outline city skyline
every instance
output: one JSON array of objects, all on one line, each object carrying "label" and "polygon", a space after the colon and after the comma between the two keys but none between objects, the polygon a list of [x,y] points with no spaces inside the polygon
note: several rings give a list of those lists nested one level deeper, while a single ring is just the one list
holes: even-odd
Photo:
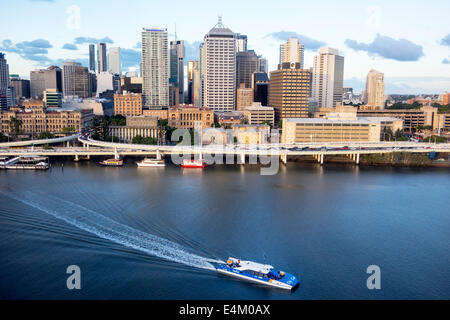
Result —
[{"label": "city skyline", "polygon": [[[74,5],[57,0],[41,1],[22,0],[10,4],[4,9],[7,17],[0,22],[0,51],[5,53],[12,73],[28,78],[31,70],[47,67],[52,64],[61,65],[62,61],[72,59],[89,67],[89,43],[106,42],[108,47],[121,47],[124,71],[139,69],[140,55],[140,29],[156,25],[168,29],[169,40],[175,39],[175,27],[179,38],[185,40],[186,50],[186,60],[198,60],[198,47],[204,36],[215,24],[219,13],[223,16],[224,24],[232,30],[248,37],[248,47],[269,60],[269,71],[275,70],[279,59],[279,45],[292,36],[298,36],[305,49],[305,69],[313,66],[313,59],[320,47],[329,46],[338,49],[345,58],[344,85],[353,87],[357,92],[365,88],[365,76],[371,68],[385,73],[386,94],[399,93],[412,94],[445,92],[450,85],[449,71],[450,67],[450,36],[446,27],[446,8],[450,9],[450,5],[442,1],[439,5],[431,8],[425,4],[408,2],[390,3],[381,0],[376,5],[351,1],[339,5],[329,2],[319,5],[287,1],[276,7],[260,6],[250,9],[256,3],[251,2],[234,6],[232,1],[226,9],[217,4],[208,4],[208,10],[195,10],[196,6],[179,2],[174,10],[163,4],[149,4],[142,1],[134,1],[132,5],[124,8],[119,3],[89,2],[81,0]],[[19,9],[23,20],[34,28],[8,28]],[[101,7],[108,15],[108,19],[103,19],[100,25],[95,14]],[[411,19],[418,11],[423,15],[421,19]],[[298,13],[306,11],[312,14],[298,18]],[[114,21],[120,16],[123,22],[118,27]],[[48,16],[55,10],[61,14]],[[201,23],[189,23],[193,19]],[[287,13],[284,7],[290,7]]]}]

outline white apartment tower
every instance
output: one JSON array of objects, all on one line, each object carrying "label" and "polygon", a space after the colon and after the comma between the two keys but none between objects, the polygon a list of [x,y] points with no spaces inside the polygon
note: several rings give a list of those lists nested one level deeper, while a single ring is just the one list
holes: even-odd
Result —
[{"label": "white apartment tower", "polygon": [[328,107],[332,108],[337,106],[335,105],[342,102],[343,90],[344,62],[344,57],[339,55],[339,51],[336,49],[325,47],[319,49],[319,54],[314,57],[312,84],[312,98],[318,103],[318,107]]},{"label": "white apartment tower", "polygon": [[122,75],[122,68],[121,51],[119,47],[113,47],[108,49],[108,69],[109,73],[114,74]]},{"label": "white apartment tower", "polygon": [[142,91],[143,101],[143,105],[147,107],[167,107],[169,104],[169,74],[170,76],[169,63],[168,36],[167,29],[150,28],[152,29],[144,28],[142,32],[142,61],[141,70],[143,81]]},{"label": "white apartment tower", "polygon": [[386,100],[384,90],[385,90],[384,81],[384,74],[378,71],[371,69],[368,74],[367,78],[365,94],[366,100],[364,101],[367,105],[375,107],[380,109],[384,109]]},{"label": "white apartment tower", "polygon": [[203,88],[203,96],[204,106],[212,109],[215,111],[231,111],[235,109],[236,86],[236,35],[222,24],[220,16],[217,25],[206,34],[204,38],[204,44],[202,50]]},{"label": "white apartment tower", "polygon": [[300,43],[298,38],[289,38],[286,43],[280,45],[280,64],[287,63],[300,63],[300,68],[303,69],[304,61],[304,46]]}]

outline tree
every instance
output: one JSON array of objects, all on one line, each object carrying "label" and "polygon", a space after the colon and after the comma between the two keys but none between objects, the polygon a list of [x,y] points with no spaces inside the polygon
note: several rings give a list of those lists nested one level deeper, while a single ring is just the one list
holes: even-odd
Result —
[{"label": "tree", "polygon": [[75,128],[73,127],[65,127],[62,129],[62,133],[67,134],[74,132],[75,132]]},{"label": "tree", "polygon": [[448,142],[446,137],[433,135],[428,137],[423,140],[424,142],[428,142],[435,143],[433,142],[440,143],[446,143]]},{"label": "tree", "polygon": [[4,134],[0,132],[0,142],[6,142],[8,141],[8,137],[4,135]]},{"label": "tree", "polygon": [[139,135],[137,136],[136,136],[132,139],[132,143],[134,144],[149,145],[156,145],[157,143],[157,142],[154,138],[150,137],[143,137]]},{"label": "tree", "polygon": [[270,126],[271,129],[272,127],[272,123],[271,122],[266,120],[266,121],[261,122],[263,123],[261,124],[266,125]]},{"label": "tree", "polygon": [[22,120],[20,120],[14,117],[11,117],[9,122],[10,132],[11,132],[13,136],[17,137],[20,133],[21,132]]},{"label": "tree", "polygon": [[51,132],[47,131],[43,132],[42,132],[38,135],[38,139],[40,140],[49,139],[53,139],[54,137],[54,136]]}]

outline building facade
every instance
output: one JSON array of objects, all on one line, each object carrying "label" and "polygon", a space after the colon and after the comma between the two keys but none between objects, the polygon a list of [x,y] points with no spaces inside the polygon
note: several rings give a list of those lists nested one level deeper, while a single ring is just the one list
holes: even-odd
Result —
[{"label": "building facade", "polygon": [[10,80],[10,84],[14,89],[15,98],[15,102],[16,104],[20,104],[21,100],[28,99],[30,98],[30,80],[20,79],[22,78],[17,77],[13,77],[11,76]]},{"label": "building facade", "polygon": [[279,64],[290,63],[300,63],[300,69],[303,69],[304,63],[304,46],[300,43],[298,38],[289,38],[286,43],[280,45],[280,55]]},{"label": "building facade", "polygon": [[311,73],[309,70],[301,69],[299,63],[293,64],[285,63],[279,66],[279,70],[273,71],[270,74],[269,99],[269,105],[275,109],[275,121],[278,122],[284,118],[307,118],[309,110],[309,99],[310,91]]},{"label": "building facade", "polygon": [[272,127],[275,123],[275,115],[274,108],[265,106],[262,106],[260,102],[255,102],[250,106],[245,108],[243,111],[245,118],[248,124],[251,125],[270,124]]},{"label": "building facade", "polygon": [[96,64],[95,57],[95,46],[94,44],[90,44],[89,47],[89,71],[95,73],[96,69],[95,64]]},{"label": "building facade", "polygon": [[169,106],[169,78],[170,74],[169,65],[168,34],[166,29],[151,28],[151,29],[144,28],[142,32],[142,70],[141,70],[143,81],[142,93],[144,106],[149,107],[165,107]]},{"label": "building facade", "polygon": [[365,99],[364,101],[367,105],[375,107],[380,109],[384,109],[386,100],[385,93],[384,78],[384,74],[373,69],[369,71],[367,77],[365,95]]},{"label": "building facade", "polygon": [[248,50],[250,51],[238,52],[236,55],[236,86],[238,89],[243,82],[246,88],[252,88],[252,74],[258,71],[258,57],[253,50]]},{"label": "building facade", "polygon": [[41,69],[35,70],[30,72],[30,95],[32,99],[36,98],[43,99],[43,92],[48,89],[57,89],[59,92],[63,92],[62,75],[62,69],[56,66],[52,66],[46,69]]},{"label": "building facade", "polygon": [[97,72],[106,72],[108,71],[107,60],[107,54],[106,43],[97,43],[97,56],[98,68]]},{"label": "building facade", "polygon": [[184,65],[185,49],[183,40],[176,40],[170,42],[170,78],[174,84],[178,91],[177,96],[177,101],[173,101],[177,104],[184,104]]},{"label": "building facade", "polygon": [[131,116],[139,116],[143,114],[142,95],[143,94],[126,93],[122,94],[114,94],[114,115]]},{"label": "building facade", "polygon": [[254,102],[260,102],[263,106],[267,106],[268,104],[269,83],[270,83],[267,73],[259,72],[252,74],[252,87],[254,91]]},{"label": "building facade", "polygon": [[121,51],[120,47],[113,47],[108,49],[108,69],[109,73],[114,74],[116,74],[120,76],[122,75],[122,64]]},{"label": "building facade", "polygon": [[343,95],[344,60],[344,57],[339,55],[339,50],[326,47],[320,49],[318,55],[314,57],[314,62],[312,78],[312,98],[317,102],[319,107],[329,107],[331,108],[336,107],[336,103],[342,103]]},{"label": "building facade", "polygon": [[[81,64],[73,61],[66,61],[62,63],[62,91],[64,97],[71,96],[77,96],[81,98],[87,98],[92,96],[92,80],[89,73],[87,68],[82,66]],[[48,89],[54,89],[52,88],[45,88]]]},{"label": "building facade", "polygon": [[181,106],[170,107],[168,111],[168,125],[175,128],[186,129],[195,128],[195,122],[202,121],[202,129],[209,128],[213,125],[214,121],[214,114],[213,110],[206,108],[199,108],[192,105],[179,105]]},{"label": "building facade", "polygon": [[254,100],[254,92],[252,88],[246,88],[246,87],[245,83],[241,83],[238,89],[237,88],[236,101],[236,108],[239,112],[243,110],[247,107],[252,105]]},{"label": "building facade", "polygon": [[203,106],[213,109],[215,111],[231,111],[235,109],[236,83],[236,41],[234,33],[223,25],[220,17],[218,24],[205,35],[202,51],[202,60],[203,68],[202,72],[203,78]]},{"label": "building facade", "polygon": [[121,142],[131,143],[134,137],[139,136],[146,138],[152,138],[158,141],[161,136],[161,130],[158,126],[158,121],[156,117],[140,116],[128,116],[126,120],[126,126],[110,126],[109,128],[111,136],[118,137]]}]

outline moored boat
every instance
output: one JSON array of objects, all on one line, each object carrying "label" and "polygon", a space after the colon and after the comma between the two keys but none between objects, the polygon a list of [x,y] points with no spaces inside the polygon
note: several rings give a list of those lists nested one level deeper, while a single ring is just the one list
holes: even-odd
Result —
[{"label": "moored boat", "polygon": [[121,159],[109,159],[107,160],[101,161],[99,164],[103,166],[114,167],[119,167],[123,166],[123,160]]},{"label": "moored boat", "polygon": [[165,161],[163,160],[153,159],[145,158],[145,159],[139,162],[137,162],[137,166],[140,167],[165,167]]},{"label": "moored boat", "polygon": [[226,263],[218,265],[216,269],[219,273],[224,274],[244,280],[253,282],[268,286],[284,289],[292,290],[299,285],[299,281],[297,277],[291,274],[278,270],[274,269],[274,267],[270,265],[256,263],[251,261],[246,261],[230,257]]},{"label": "moored boat", "polygon": [[205,168],[206,166],[206,162],[203,160],[198,160],[184,159],[181,165],[182,168]]}]

